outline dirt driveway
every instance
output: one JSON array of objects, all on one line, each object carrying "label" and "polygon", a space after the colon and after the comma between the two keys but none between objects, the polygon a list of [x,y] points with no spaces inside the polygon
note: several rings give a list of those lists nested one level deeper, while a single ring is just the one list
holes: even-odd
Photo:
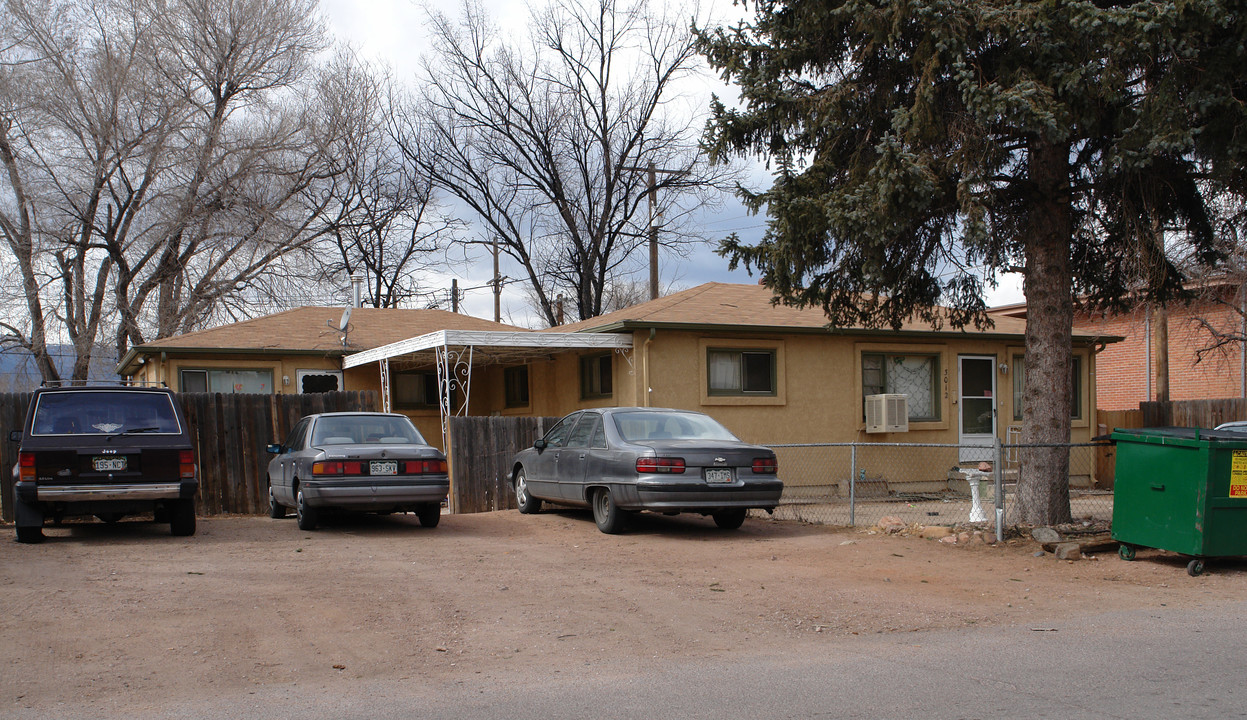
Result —
[{"label": "dirt driveway", "polygon": [[202,519],[196,537],[171,538],[166,526],[129,522],[50,529],[44,545],[17,545],[11,527],[0,529],[0,647],[4,648],[0,687],[0,714],[62,715],[67,707],[112,712],[159,713],[164,706],[275,684],[330,686],[363,678],[442,684],[506,682],[516,673],[583,673],[606,656],[618,671],[660,659],[826,651],[846,635],[1007,624],[1040,626],[1056,618],[1122,609],[1211,605],[1245,596],[1247,565],[1242,560],[1210,564],[1210,574],[1192,579],[1180,558],[1142,551],[1132,564],[1109,554],[1072,563],[1033,555],[1038,546],[1028,541],[964,546],[799,523],[749,519],[740,531],[723,532],[703,518],[643,516],[625,536],[603,536],[586,513],[552,511],[528,517],[508,512],[444,517],[440,527],[428,531],[407,515],[333,522],[313,533],[299,531],[292,520],[240,517]]}]

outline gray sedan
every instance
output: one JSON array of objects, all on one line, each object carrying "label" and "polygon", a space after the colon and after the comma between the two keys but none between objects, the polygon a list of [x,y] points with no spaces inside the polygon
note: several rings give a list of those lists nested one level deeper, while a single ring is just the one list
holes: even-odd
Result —
[{"label": "gray sedan", "polygon": [[681,410],[627,407],[577,411],[566,416],[530,448],[519,452],[512,463],[511,480],[521,513],[538,513],[543,502],[591,508],[598,528],[605,533],[620,533],[630,511],[647,510],[674,515],[685,511],[711,515],[719,528],[740,528],[749,508],[774,510],[784,487],[777,475],[776,455],[768,448],[742,442],[720,424],[704,414]]},{"label": "gray sedan", "polygon": [[331,509],[371,512],[415,512],[422,526],[433,528],[439,523],[442,501],[448,496],[449,482],[445,455],[428,445],[408,418],[399,414],[371,413],[326,413],[306,416],[297,423],[284,443],[268,445],[268,452],[275,455],[268,465],[268,489],[271,518],[285,517],[287,507],[295,507],[299,529],[314,530],[322,510]]}]

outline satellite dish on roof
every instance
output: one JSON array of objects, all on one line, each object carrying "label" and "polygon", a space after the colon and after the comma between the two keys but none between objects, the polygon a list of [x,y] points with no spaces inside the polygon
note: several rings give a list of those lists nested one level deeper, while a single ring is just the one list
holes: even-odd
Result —
[{"label": "satellite dish on roof", "polygon": [[341,317],[338,327],[339,330],[345,332],[347,328],[352,312],[353,307],[346,307]]}]

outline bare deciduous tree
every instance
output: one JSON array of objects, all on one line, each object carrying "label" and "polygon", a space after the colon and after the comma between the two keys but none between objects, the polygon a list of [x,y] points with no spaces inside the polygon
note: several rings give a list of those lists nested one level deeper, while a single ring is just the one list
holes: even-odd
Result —
[{"label": "bare deciduous tree", "polygon": [[532,14],[530,45],[523,45],[493,26],[479,5],[467,1],[458,20],[431,12],[434,52],[425,62],[424,90],[408,113],[400,138],[405,155],[437,185],[473,211],[479,222],[476,243],[488,245],[498,240],[501,251],[519,264],[547,323],[555,324],[554,296],[565,292],[581,319],[601,314],[610,279],[636,267],[636,251],[648,241],[650,189],[649,167],[660,169],[653,187],[663,246],[678,251],[694,238],[687,223],[692,209],[717,199],[719,189],[735,178],[731,168],[705,165],[697,147],[702,123],[692,114],[668,111],[678,96],[678,83],[700,68],[686,18],[661,14],[642,0],[558,0]]},{"label": "bare deciduous tree", "polygon": [[416,271],[430,267],[427,259],[464,226],[462,222],[447,215],[436,201],[431,181],[403,158],[394,136],[394,88],[389,76],[345,54],[338,57],[324,82],[325,120],[341,125],[331,134],[338,139],[333,155],[342,159],[343,170],[328,186],[331,214],[323,252],[315,253],[313,259],[320,272],[319,280],[343,285],[344,278],[357,274],[363,276],[367,290],[365,303],[375,307],[396,307],[421,294]]},{"label": "bare deciduous tree", "polygon": [[3,327],[11,340],[32,351],[46,380],[58,377],[46,350],[50,331],[65,333],[76,351],[73,379],[83,379],[98,344],[111,332],[119,354],[133,344],[199,327],[278,259],[323,235],[329,195],[321,189],[346,167],[333,153],[335,123],[320,122],[314,57],[326,44],[313,0],[94,0],[90,2],[5,0],[3,94],[0,106],[0,159],[6,173],[0,196],[0,228],[24,286],[27,319]]}]

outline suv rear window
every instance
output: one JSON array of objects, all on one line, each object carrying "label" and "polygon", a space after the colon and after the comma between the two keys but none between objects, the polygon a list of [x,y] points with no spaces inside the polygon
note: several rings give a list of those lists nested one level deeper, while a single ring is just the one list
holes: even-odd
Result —
[{"label": "suv rear window", "polygon": [[38,398],[33,417],[31,431],[36,436],[113,434],[124,433],[181,434],[181,430],[170,396],[164,393],[83,390],[79,391],[42,393]]}]

